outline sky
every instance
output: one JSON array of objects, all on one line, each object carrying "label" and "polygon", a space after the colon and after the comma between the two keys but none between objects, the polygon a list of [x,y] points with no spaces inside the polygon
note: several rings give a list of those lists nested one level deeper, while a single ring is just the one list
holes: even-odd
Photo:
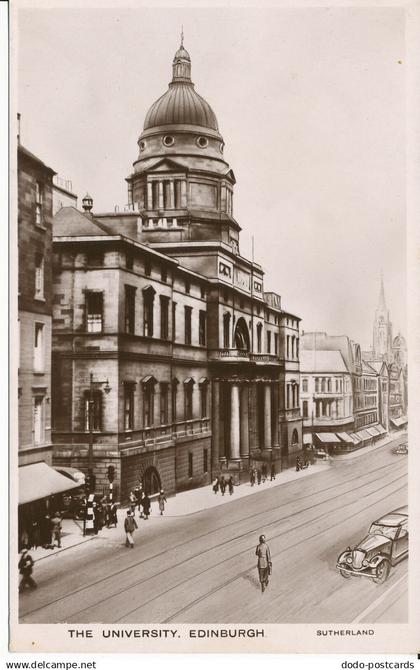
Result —
[{"label": "sky", "polygon": [[127,202],[126,181],[138,154],[137,142],[149,106],[168,89],[173,56],[179,45],[181,24],[192,61],[192,78],[198,91],[214,109],[225,144],[224,156],[235,174],[234,216],[241,226],[240,255],[250,258],[254,236],[254,257],[265,269],[265,289],[281,294],[283,307],[302,318],[302,330],[321,330],[333,334],[346,334],[366,348],[371,345],[373,321],[383,271],[386,299],[395,333],[406,333],[405,90],[404,11],[398,7],[253,8],[137,8],[65,9],[19,9],[16,38],[17,109],[21,114],[21,142],[66,179],[71,179],[80,202],[87,190],[93,196],[96,211],[111,211]]}]

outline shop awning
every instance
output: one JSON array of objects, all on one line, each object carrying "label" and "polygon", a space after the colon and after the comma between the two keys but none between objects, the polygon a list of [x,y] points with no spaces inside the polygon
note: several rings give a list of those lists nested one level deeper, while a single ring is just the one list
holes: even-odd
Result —
[{"label": "shop awning", "polygon": [[368,433],[366,429],[362,429],[356,433],[360,438],[363,441],[370,440],[372,439],[372,435],[369,433]]},{"label": "shop awning", "polygon": [[44,462],[36,463],[19,467],[19,504],[24,504],[79,487],[81,483],[72,480],[60,474]]},{"label": "shop awning", "polygon": [[340,439],[341,440],[347,443],[355,444],[353,443],[355,443],[353,438],[348,433],[344,432],[341,432],[337,433],[337,435]]},{"label": "shop awning", "polygon": [[380,435],[380,434],[375,427],[370,427],[366,428],[366,430],[371,436],[376,437]]},{"label": "shop awning", "polygon": [[382,425],[378,424],[378,425],[374,427],[376,428],[380,435],[382,435],[386,434],[387,431],[386,430]]},{"label": "shop awning", "polygon": [[350,436],[353,440],[355,444],[360,444],[363,440],[355,433],[351,433]]},{"label": "shop awning", "polygon": [[336,434],[334,433],[315,433],[316,436],[321,442],[326,443],[335,443],[340,442],[340,441]]},{"label": "shop awning", "polygon": [[312,435],[311,433],[309,434],[303,434],[303,444],[312,444]]},{"label": "shop awning", "polygon": [[407,421],[407,417],[399,417],[397,418],[390,418],[391,423],[395,426],[397,427],[401,427],[401,426],[406,424],[408,420]]}]

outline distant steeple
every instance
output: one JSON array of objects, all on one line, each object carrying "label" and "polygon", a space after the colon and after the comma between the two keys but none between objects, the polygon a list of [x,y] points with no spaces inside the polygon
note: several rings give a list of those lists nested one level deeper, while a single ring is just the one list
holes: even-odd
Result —
[{"label": "distant steeple", "polygon": [[379,298],[378,306],[378,310],[385,311],[386,311],[385,293],[384,288],[383,274],[381,271],[381,282]]}]

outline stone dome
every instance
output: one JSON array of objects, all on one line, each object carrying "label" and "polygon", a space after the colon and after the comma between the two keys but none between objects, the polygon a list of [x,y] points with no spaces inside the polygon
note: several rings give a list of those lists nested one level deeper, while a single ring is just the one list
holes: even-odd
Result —
[{"label": "stone dome", "polygon": [[218,132],[218,125],[216,116],[209,104],[195,91],[191,78],[191,61],[188,53],[181,44],[173,59],[173,77],[168,89],[150,108],[146,116],[143,129],[145,131],[155,127],[170,125],[191,125],[209,129]]}]

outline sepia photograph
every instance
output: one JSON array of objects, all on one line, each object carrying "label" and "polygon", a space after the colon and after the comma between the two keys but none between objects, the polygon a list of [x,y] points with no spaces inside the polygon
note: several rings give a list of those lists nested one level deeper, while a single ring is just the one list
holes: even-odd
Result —
[{"label": "sepia photograph", "polygon": [[11,361],[12,424],[11,443],[10,627],[12,651],[150,651],[361,652],[416,653],[419,647],[414,564],[409,564],[415,507],[409,494],[413,442],[409,419],[409,348],[407,282],[407,11],[404,5],[278,5],[268,7],[175,5],[43,3],[11,3],[11,161],[15,178],[11,214],[11,330],[15,350]]}]

